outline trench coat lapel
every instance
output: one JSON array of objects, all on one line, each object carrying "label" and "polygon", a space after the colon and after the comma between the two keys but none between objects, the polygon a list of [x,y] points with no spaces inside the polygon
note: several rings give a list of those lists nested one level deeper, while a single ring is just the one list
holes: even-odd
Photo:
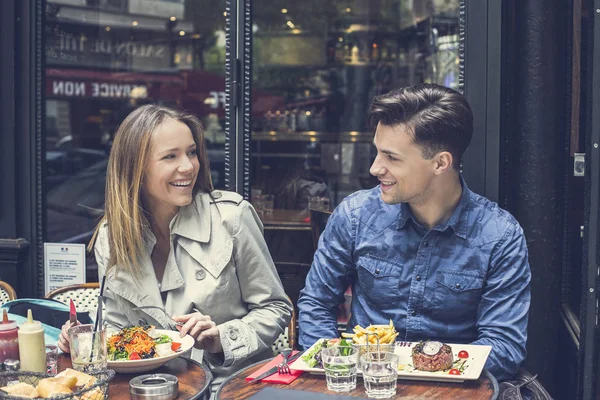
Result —
[{"label": "trench coat lapel", "polygon": [[217,278],[230,260],[233,249],[233,241],[226,229],[219,229],[221,222],[216,205],[211,205],[208,194],[203,193],[196,197],[195,202],[181,210],[171,232],[178,235],[177,245],[181,246],[189,255],[212,275]]}]

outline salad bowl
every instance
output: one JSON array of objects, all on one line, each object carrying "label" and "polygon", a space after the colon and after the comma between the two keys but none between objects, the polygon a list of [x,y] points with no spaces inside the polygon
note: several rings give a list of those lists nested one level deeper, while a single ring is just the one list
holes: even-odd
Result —
[{"label": "salad bowl", "polygon": [[[138,373],[150,371],[160,367],[169,361],[178,357],[188,352],[193,347],[195,340],[187,334],[183,339],[178,331],[155,329],[152,335],[154,337],[159,337],[165,339],[165,335],[170,339],[174,349],[173,351],[162,352],[154,358],[142,359],[131,359],[111,360],[109,356],[107,367],[118,373]],[[164,343],[157,346],[164,346]]]}]

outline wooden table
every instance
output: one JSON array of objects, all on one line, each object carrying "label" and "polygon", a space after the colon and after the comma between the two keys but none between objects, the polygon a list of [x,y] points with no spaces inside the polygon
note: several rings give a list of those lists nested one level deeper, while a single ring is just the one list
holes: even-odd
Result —
[{"label": "wooden table", "polygon": [[[496,400],[498,395],[498,383],[493,376],[485,370],[477,381],[466,381],[462,383],[433,382],[399,379],[397,383],[397,393],[394,399],[451,399],[474,400]],[[250,384],[244,380],[249,375],[260,368],[270,360],[266,360],[252,365],[238,372],[223,382],[216,394],[216,399],[231,399],[242,400],[250,397],[266,387],[274,387],[286,389],[325,393],[361,398],[367,398],[362,380],[358,378],[356,390],[346,393],[336,393],[328,391],[324,375],[313,375],[306,372],[289,385],[261,383]]]},{"label": "wooden table", "polygon": [[[140,375],[154,373],[161,373],[172,374],[178,378],[179,388],[179,395],[178,400],[201,399],[210,397],[210,384],[212,381],[212,373],[204,366],[193,360],[179,357],[168,362],[163,366],[155,370],[136,374],[117,373],[109,384],[109,399],[112,400],[130,399],[129,385],[129,381],[135,377]],[[69,354],[60,354],[58,358],[58,370],[59,372],[72,367],[71,359]]]}]

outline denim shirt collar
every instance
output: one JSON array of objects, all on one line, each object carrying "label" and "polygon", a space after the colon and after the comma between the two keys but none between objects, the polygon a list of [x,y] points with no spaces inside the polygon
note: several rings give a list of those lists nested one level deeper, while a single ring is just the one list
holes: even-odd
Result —
[{"label": "denim shirt collar", "polygon": [[[461,198],[456,208],[450,218],[443,223],[436,226],[432,229],[442,232],[451,227],[454,233],[454,234],[466,240],[468,214],[470,207],[471,190],[470,192],[465,181],[461,174],[459,174],[460,181],[462,188],[462,193]],[[408,203],[401,203],[400,206],[397,229],[399,230],[404,228],[407,222],[411,219],[416,223],[420,225],[413,215],[411,211]]]}]

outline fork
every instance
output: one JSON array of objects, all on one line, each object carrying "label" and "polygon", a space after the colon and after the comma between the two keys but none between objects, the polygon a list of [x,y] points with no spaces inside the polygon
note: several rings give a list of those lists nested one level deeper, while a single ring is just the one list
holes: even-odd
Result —
[{"label": "fork", "polygon": [[153,309],[157,309],[163,312],[166,317],[172,321],[175,325],[176,326],[180,326],[184,325],[184,323],[175,321],[170,314],[169,315],[163,307],[149,305],[147,306],[141,306],[133,308],[132,310],[137,311],[135,310]]},{"label": "fork", "polygon": [[291,372],[288,364],[288,360],[293,350],[291,349],[283,349],[281,353],[283,357],[283,361],[278,366],[278,373],[281,374],[290,374]]}]

